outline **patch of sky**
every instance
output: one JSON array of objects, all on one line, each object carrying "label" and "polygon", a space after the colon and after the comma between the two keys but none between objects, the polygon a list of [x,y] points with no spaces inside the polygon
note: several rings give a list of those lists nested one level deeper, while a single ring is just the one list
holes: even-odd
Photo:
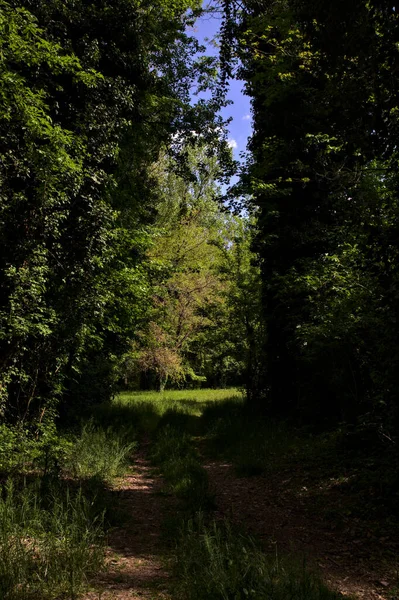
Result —
[{"label": "patch of sky", "polygon": [[[221,112],[222,117],[226,120],[230,119],[228,126],[228,143],[233,151],[234,158],[239,161],[243,160],[242,153],[246,150],[248,139],[252,132],[252,123],[250,111],[250,100],[243,92],[244,82],[240,80],[232,79],[230,82],[227,98],[230,102]],[[212,56],[218,56],[218,38],[221,22],[221,14],[216,11],[210,13],[206,13],[197,20],[190,32],[206,49],[206,54]],[[207,93],[201,93],[199,97],[206,98]],[[198,96],[193,97],[194,101],[199,99]],[[235,184],[236,177],[230,182]]]}]

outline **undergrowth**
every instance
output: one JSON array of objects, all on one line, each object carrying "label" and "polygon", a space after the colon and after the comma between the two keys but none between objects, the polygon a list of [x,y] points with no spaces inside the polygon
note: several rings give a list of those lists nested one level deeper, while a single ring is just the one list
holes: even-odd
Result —
[{"label": "undergrowth", "polygon": [[207,474],[201,464],[197,453],[193,446],[189,434],[171,425],[167,424],[160,428],[155,438],[151,454],[151,459],[161,470],[170,491],[183,500],[189,510],[194,511],[211,506],[212,501],[209,491]]},{"label": "undergrowth", "polygon": [[[83,479],[95,477],[99,478],[105,482],[110,482],[114,478],[123,474],[126,469],[128,463],[128,459],[136,446],[136,442],[130,441],[130,437],[126,431],[118,431],[110,426],[106,429],[95,425],[92,420],[83,426],[81,433],[70,448],[65,460],[65,468],[72,473],[75,478],[79,479]],[[131,433],[130,429],[126,430]]]},{"label": "undergrowth", "polygon": [[104,529],[103,524],[103,514],[93,514],[92,503],[85,497],[80,489],[74,492],[57,485],[43,488],[43,483],[39,480],[29,485],[25,483],[20,489],[11,479],[3,487],[0,499],[0,597],[4,600],[50,599],[65,596],[73,600],[82,589],[89,575],[96,572],[103,564]]},{"label": "undergrowth", "polygon": [[[346,498],[343,510],[360,518],[378,517],[385,520],[399,513],[399,453],[395,445],[378,435],[378,431],[359,427],[355,429],[344,426],[331,432],[315,433],[298,430],[280,421],[259,417],[248,412],[242,402],[211,403],[205,408],[202,419],[203,425],[202,430],[208,441],[207,445],[210,455],[231,461],[240,476],[280,474],[284,470],[298,475],[303,484],[305,478],[311,487],[313,481],[317,490],[335,484]],[[320,498],[321,505],[326,501]]]},{"label": "undergrowth", "polygon": [[310,572],[305,565],[297,565],[291,561],[268,556],[258,548],[255,542],[247,535],[239,534],[227,523],[217,523],[213,520],[207,525],[203,514],[198,513],[195,519],[191,519],[183,524],[176,548],[175,559],[175,571],[178,583],[176,589],[177,597],[187,600],[244,600],[251,598],[258,600],[337,600],[342,597],[339,593],[329,590],[316,575]]},{"label": "undergrowth", "polygon": [[184,404],[180,412],[178,405],[164,412],[159,420],[153,438],[151,456],[152,462],[160,468],[168,489],[182,501],[178,513],[165,524],[165,530],[174,540],[171,549],[175,574],[175,597],[187,600],[244,600],[250,598],[258,600],[338,600],[342,595],[328,589],[317,576],[308,570],[304,564],[299,565],[291,559],[272,557],[260,549],[252,538],[240,532],[228,522],[215,522],[212,518],[213,499],[209,489],[207,474],[201,463],[192,433],[202,433],[215,443],[213,451],[226,453],[241,459],[246,470],[252,472],[256,468],[263,469],[265,463],[259,462],[254,448],[261,449],[262,460],[269,461],[275,456],[276,460],[288,440],[283,429],[276,429],[274,424],[255,428],[254,435],[250,435],[250,419],[243,419],[242,401],[236,398],[222,405],[211,403],[204,407],[203,415],[193,428],[192,416]]},{"label": "undergrowth", "polygon": [[57,431],[53,421],[25,430],[20,427],[0,426],[0,600],[47,600],[63,598],[74,600],[86,585],[89,577],[103,566],[105,530],[111,518],[106,515],[109,499],[106,488],[115,476],[121,475],[135,446],[134,431],[125,423],[119,430],[111,427],[102,427],[91,420],[77,432],[68,431],[61,434]]}]

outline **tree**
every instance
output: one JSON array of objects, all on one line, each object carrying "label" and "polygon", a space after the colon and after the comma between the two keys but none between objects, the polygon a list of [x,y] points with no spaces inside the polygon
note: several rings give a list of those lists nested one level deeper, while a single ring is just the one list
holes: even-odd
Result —
[{"label": "tree", "polygon": [[[397,247],[392,243],[397,221],[397,197],[396,178],[397,84],[390,74],[396,67],[395,33],[399,19],[395,8],[385,3],[359,0],[351,3],[304,0],[273,2],[245,2],[240,11],[232,2],[228,13],[237,17],[231,32],[235,34],[242,63],[241,73],[252,101],[254,132],[249,145],[250,157],[243,181],[257,210],[258,232],[256,246],[261,258],[263,286],[263,311],[267,336],[265,349],[266,379],[263,387],[268,390],[269,406],[274,412],[286,415],[300,411],[307,419],[352,420],[377,409],[382,396],[390,414],[396,409],[391,390],[396,386],[397,356],[392,337],[380,320],[382,314],[391,321],[397,305],[395,272],[392,267]],[[389,385],[386,379],[383,393],[379,383],[389,371]],[[376,257],[381,251],[384,258],[380,263]]]},{"label": "tree", "polygon": [[202,103],[196,109],[188,105],[190,89],[197,77],[212,70],[212,65],[196,59],[198,44],[186,35],[186,25],[192,22],[199,5],[184,0],[140,6],[130,0],[97,3],[19,0],[1,1],[0,10],[2,78],[1,82],[2,122],[1,260],[0,273],[2,337],[0,350],[2,365],[2,413],[10,419],[40,418],[63,397],[63,404],[108,395],[115,376],[114,368],[140,318],[145,290],[145,278],[141,265],[148,236],[145,231],[153,216],[152,204],[156,195],[152,188],[151,166],[177,129],[182,137],[213,122],[213,109]]},{"label": "tree", "polygon": [[222,172],[216,156],[209,155],[209,147],[199,139],[196,145],[187,149],[189,176],[181,176],[174,161],[165,158],[155,166],[162,194],[158,203],[157,227],[153,230],[153,244],[148,253],[148,265],[152,299],[151,308],[144,321],[141,333],[125,363],[131,378],[139,370],[155,374],[161,390],[166,383],[181,384],[185,381],[206,381],[208,385],[246,385],[249,393],[254,393],[258,377],[258,365],[257,340],[260,334],[259,309],[259,270],[253,263],[253,255],[250,249],[252,230],[248,219],[230,214],[221,204],[221,193],[216,181]]},{"label": "tree", "polygon": [[220,258],[220,250],[211,242],[218,234],[223,218],[217,203],[218,190],[215,181],[219,171],[216,157],[208,156],[205,147],[200,143],[195,147],[187,149],[187,165],[190,170],[190,177],[183,177],[175,170],[180,165],[165,156],[156,166],[155,171],[161,193],[157,206],[158,215],[156,225],[152,233],[152,244],[148,251],[148,266],[151,289],[151,309],[144,323],[140,338],[136,364],[142,369],[156,373],[159,385],[162,390],[168,378],[176,382],[189,378],[194,381],[202,377],[195,372],[192,347],[199,335],[209,324],[208,310],[209,306],[220,301],[221,282],[216,273],[216,267]]},{"label": "tree", "polygon": [[264,341],[264,333],[261,315],[261,282],[258,258],[252,250],[255,231],[255,220],[246,216],[235,216],[231,215],[226,221],[223,243],[217,243],[223,254],[220,270],[225,285],[223,293],[225,301],[223,305],[224,310],[218,321],[217,335],[223,348],[223,342],[228,342],[227,352],[220,352],[220,346],[215,343],[214,352],[210,355],[213,362],[217,354],[234,361],[235,379],[245,386],[246,390],[247,402],[252,406],[256,406],[261,402],[263,394],[261,387],[263,364],[262,348]]}]

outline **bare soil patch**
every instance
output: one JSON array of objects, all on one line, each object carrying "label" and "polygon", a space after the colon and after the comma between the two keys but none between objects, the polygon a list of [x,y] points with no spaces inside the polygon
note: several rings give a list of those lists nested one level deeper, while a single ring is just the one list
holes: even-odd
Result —
[{"label": "bare soil patch", "polygon": [[161,476],[156,473],[146,457],[145,445],[137,454],[128,474],[115,485],[113,493],[118,496],[118,506],[128,518],[122,525],[111,530],[108,540],[107,557],[107,571],[101,574],[92,582],[93,590],[84,596],[84,600],[170,600],[169,591],[170,577],[166,568],[163,556],[163,546],[161,538],[163,521],[167,513],[173,509],[174,499],[161,493],[163,484]]}]

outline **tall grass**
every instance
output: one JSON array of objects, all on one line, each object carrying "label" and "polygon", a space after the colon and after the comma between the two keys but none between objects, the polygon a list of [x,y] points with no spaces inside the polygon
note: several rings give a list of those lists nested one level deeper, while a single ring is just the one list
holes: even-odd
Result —
[{"label": "tall grass", "polygon": [[47,600],[63,598],[74,600],[86,585],[88,577],[99,570],[103,564],[105,529],[104,522],[106,502],[105,485],[124,472],[129,458],[136,444],[132,428],[124,423],[120,430],[96,425],[92,419],[83,426],[79,434],[68,432],[60,436],[53,423],[35,431],[25,432],[18,428],[0,427],[0,469],[6,483],[0,486],[0,600]]},{"label": "tall grass", "polygon": [[308,571],[304,566],[265,555],[250,537],[237,533],[229,524],[212,522],[207,526],[203,516],[200,512],[194,520],[190,520],[183,525],[176,547],[175,556],[175,569],[177,585],[176,591],[177,597],[186,600],[246,600],[250,598],[257,600],[338,600],[342,595],[328,589],[317,576]]},{"label": "tall grass", "polygon": [[80,435],[71,447],[65,461],[65,467],[76,479],[98,478],[108,483],[114,478],[122,474],[126,469],[129,457],[136,446],[136,442],[132,440],[132,433],[131,428],[127,428],[125,423],[125,430],[119,431],[110,427],[106,429],[95,425],[93,421],[89,421],[83,427]]},{"label": "tall grass", "polygon": [[0,597],[4,600],[52,599],[66,596],[74,600],[85,584],[87,576],[97,571],[103,564],[103,547],[104,543],[103,514],[93,515],[91,503],[85,498],[80,490],[73,493],[68,490],[64,492],[58,485],[46,490],[48,494],[44,497],[40,488],[40,482],[18,489],[10,480],[3,488],[0,498]]}]

